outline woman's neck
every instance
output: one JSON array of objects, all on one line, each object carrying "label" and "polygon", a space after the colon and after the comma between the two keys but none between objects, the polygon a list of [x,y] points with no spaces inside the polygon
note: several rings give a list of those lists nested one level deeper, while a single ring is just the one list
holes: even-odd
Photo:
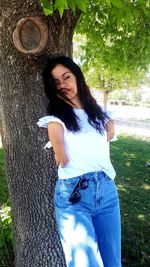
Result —
[{"label": "woman's neck", "polygon": [[70,101],[73,103],[73,107],[77,109],[82,109],[83,107],[83,106],[79,100],[78,98],[74,99],[72,100],[74,101]]}]

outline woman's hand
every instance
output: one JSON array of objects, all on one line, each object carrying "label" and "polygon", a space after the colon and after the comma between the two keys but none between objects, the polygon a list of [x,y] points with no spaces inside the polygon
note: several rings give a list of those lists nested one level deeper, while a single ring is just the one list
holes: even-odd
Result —
[{"label": "woman's hand", "polygon": [[61,152],[59,156],[58,152],[57,155],[55,153],[55,157],[56,163],[59,167],[60,164],[61,167],[65,167],[65,166],[69,161],[69,159],[65,152],[62,154]]}]

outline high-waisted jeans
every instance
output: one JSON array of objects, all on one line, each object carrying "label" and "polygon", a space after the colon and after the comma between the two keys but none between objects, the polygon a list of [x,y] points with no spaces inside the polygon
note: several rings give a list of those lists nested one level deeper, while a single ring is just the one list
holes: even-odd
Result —
[{"label": "high-waisted jeans", "polygon": [[[57,179],[54,200],[56,215],[60,238],[63,248],[65,256],[67,267],[121,267],[121,239],[120,212],[118,195],[114,181],[107,176],[104,172],[92,172],[74,178],[64,179]],[[81,195],[81,200],[75,204],[69,203],[69,198],[78,181],[83,178],[87,178],[89,181],[89,185],[87,189],[79,191]]]}]

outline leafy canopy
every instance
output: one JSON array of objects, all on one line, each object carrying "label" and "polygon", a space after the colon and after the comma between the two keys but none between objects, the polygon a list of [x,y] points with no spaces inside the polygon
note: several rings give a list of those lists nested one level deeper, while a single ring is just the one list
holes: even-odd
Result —
[{"label": "leafy canopy", "polygon": [[88,0],[54,0],[56,1],[48,0],[40,0],[41,5],[43,8],[45,15],[52,15],[54,11],[58,10],[61,18],[62,16],[64,11],[68,9],[72,9],[74,15],[77,8],[84,12],[86,11],[86,8]]},{"label": "leafy canopy", "polygon": [[74,52],[75,56],[82,65],[84,72],[91,87],[98,88],[106,92],[124,88],[137,88],[140,83],[142,82],[146,72],[150,63],[150,5],[150,1],[123,1],[119,0],[107,1],[98,1],[94,0],[89,2],[86,12],[81,15],[76,31],[80,37],[81,41],[77,40],[81,43],[80,48],[78,44],[78,51]]},{"label": "leafy canopy", "polygon": [[85,55],[84,59],[88,64],[100,62],[104,66],[112,70],[123,70],[126,72],[131,73],[142,69],[147,69],[150,62],[150,2],[145,0],[129,1],[118,0],[108,1],[100,1],[92,0],[87,7],[86,13],[82,14],[82,15],[77,28],[77,32],[86,35],[87,41],[85,45],[84,44]]},{"label": "leafy canopy", "polygon": [[123,88],[137,89],[140,84],[142,83],[145,78],[145,71],[137,70],[132,70],[132,72],[125,71],[124,69],[118,69],[116,68],[112,69],[106,65],[100,57],[100,55],[97,55],[94,59],[92,58],[88,58],[85,50],[84,50],[87,40],[86,36],[84,35],[78,34],[74,34],[73,44],[74,42],[73,56],[75,60],[81,67],[85,75],[88,85],[92,88],[98,89],[104,92],[109,93],[117,89],[125,89]]},{"label": "leafy canopy", "polygon": [[112,69],[123,69],[129,72],[129,71],[146,68],[150,62],[150,1],[148,0],[53,0],[40,0],[41,4],[46,15],[52,15],[54,11],[58,10],[61,17],[63,16],[63,12],[68,9],[71,9],[75,15],[76,9],[83,11],[77,30],[79,32],[86,35],[87,42],[84,48],[86,52],[86,58],[95,64],[95,58],[106,66]]},{"label": "leafy canopy", "polygon": [[64,10],[71,9],[75,15],[77,9],[83,10],[77,29],[77,33],[80,33],[86,37],[86,42],[82,46],[82,54],[77,56],[84,64],[85,68],[93,70],[100,75],[99,73],[108,80],[116,81],[116,77],[118,77],[119,83],[122,84],[121,77],[125,80],[124,75],[127,80],[132,80],[131,77],[140,77],[141,73],[146,70],[150,62],[150,1],[148,0],[53,0],[40,0],[42,6],[46,15],[52,15],[57,10],[62,18]]}]

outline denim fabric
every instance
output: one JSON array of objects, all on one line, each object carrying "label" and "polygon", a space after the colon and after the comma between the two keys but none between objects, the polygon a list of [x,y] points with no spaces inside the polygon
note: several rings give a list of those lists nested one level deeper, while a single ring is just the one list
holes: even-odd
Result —
[{"label": "denim fabric", "polygon": [[[121,241],[120,212],[118,195],[114,181],[107,176],[104,172],[92,172],[74,178],[64,179],[58,179],[55,190],[54,200],[56,216],[59,232],[61,242],[64,250],[67,267],[121,267]],[[69,203],[69,197],[80,178],[86,178],[89,180],[89,184],[88,188],[84,190],[80,190],[81,200],[76,204]]]}]

